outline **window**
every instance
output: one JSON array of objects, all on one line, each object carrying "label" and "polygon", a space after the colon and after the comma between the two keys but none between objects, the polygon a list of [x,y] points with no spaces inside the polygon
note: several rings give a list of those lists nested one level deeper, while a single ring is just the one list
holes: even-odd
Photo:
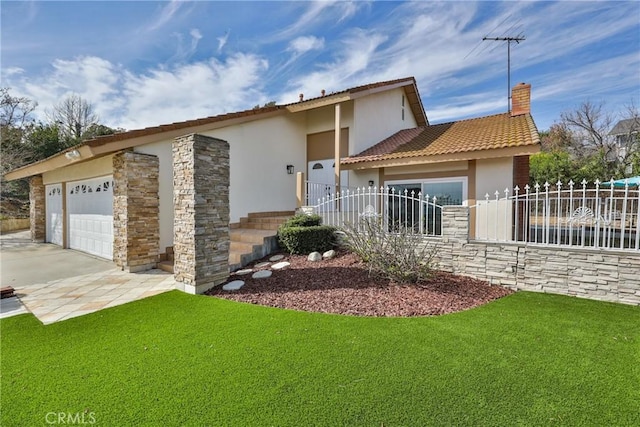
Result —
[{"label": "window", "polygon": [[408,190],[409,195],[413,190],[416,195],[421,191],[424,198],[427,194],[431,202],[435,196],[437,205],[466,205],[467,199],[467,177],[458,177],[454,178],[448,178],[430,179],[411,181],[386,181],[385,185],[396,190],[395,192]]},{"label": "window", "polygon": [[441,206],[450,205],[467,205],[467,177],[459,177],[457,178],[433,179],[410,181],[386,181],[385,186],[395,191],[395,195],[405,195],[410,199],[390,195],[388,202],[388,215],[391,227],[400,224],[421,228],[417,225],[422,224],[422,232],[435,233],[440,229],[441,221],[441,209],[429,204],[429,209],[411,198],[417,199],[420,194],[423,201],[428,195],[429,202],[433,204],[435,196],[435,205]]}]

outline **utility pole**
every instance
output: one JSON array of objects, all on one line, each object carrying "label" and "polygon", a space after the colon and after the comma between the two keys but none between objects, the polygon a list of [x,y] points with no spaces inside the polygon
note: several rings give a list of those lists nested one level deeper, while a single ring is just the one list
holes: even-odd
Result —
[{"label": "utility pole", "polygon": [[523,35],[519,35],[514,37],[483,37],[482,41],[506,41],[508,48],[508,81],[507,85],[508,103],[508,112],[511,112],[511,93],[510,62],[510,48],[512,41],[518,44],[526,39]]}]

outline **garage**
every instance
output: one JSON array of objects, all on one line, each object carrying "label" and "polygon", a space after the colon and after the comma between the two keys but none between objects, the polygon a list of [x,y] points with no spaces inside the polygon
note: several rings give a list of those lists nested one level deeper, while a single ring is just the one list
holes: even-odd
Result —
[{"label": "garage", "polygon": [[45,186],[46,200],[46,242],[48,242],[61,246],[63,245],[63,209],[62,184],[54,184]]},{"label": "garage", "polygon": [[67,183],[67,204],[69,247],[78,250],[107,259],[113,259],[113,180],[112,176],[91,179]]}]

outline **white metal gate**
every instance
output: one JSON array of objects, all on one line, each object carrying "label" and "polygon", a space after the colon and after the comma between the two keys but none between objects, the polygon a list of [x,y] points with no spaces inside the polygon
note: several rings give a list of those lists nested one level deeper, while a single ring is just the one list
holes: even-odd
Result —
[{"label": "white metal gate", "polygon": [[67,183],[67,206],[69,230],[69,247],[108,259],[113,259],[113,181],[112,176]]},{"label": "white metal gate", "polygon": [[63,221],[62,184],[54,184],[45,186],[46,198],[46,241],[61,246],[63,245]]}]

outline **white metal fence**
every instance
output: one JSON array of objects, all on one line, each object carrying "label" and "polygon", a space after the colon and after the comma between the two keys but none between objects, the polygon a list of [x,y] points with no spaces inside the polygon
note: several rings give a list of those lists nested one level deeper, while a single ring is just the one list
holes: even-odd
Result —
[{"label": "white metal fence", "polygon": [[320,198],[317,204],[309,207],[314,213],[320,215],[323,219],[323,224],[340,227],[346,223],[357,224],[363,219],[379,218],[390,232],[401,228],[411,230],[417,234],[438,236],[442,234],[442,206],[438,205],[438,198],[420,193],[400,191],[390,187],[367,187],[365,188],[345,189],[336,193],[330,193]]},{"label": "white metal fence", "polygon": [[586,180],[577,185],[571,181],[565,185],[561,182],[521,188],[516,186],[511,194],[510,189],[505,189],[502,196],[498,191],[492,197],[487,194],[485,200],[472,207],[475,211],[476,221],[476,239],[491,241],[512,241],[548,245],[576,246],[590,248],[602,248],[639,251],[640,247],[640,191],[637,186],[630,186],[628,182],[620,187],[612,181],[603,183],[597,180],[591,187]]}]

